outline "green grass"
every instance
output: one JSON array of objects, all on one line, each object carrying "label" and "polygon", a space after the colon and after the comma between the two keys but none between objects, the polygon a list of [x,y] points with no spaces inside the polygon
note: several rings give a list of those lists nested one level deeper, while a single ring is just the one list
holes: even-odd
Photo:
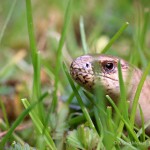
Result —
[{"label": "green grass", "polygon": [[[138,104],[139,97],[145,78],[149,74],[150,66],[149,61],[150,57],[148,39],[150,29],[149,26],[149,11],[146,7],[150,3],[146,1],[138,2],[138,7],[127,1],[121,1],[114,4],[115,1],[107,2],[92,1],[90,5],[82,0],[81,1],[67,0],[65,2],[51,0],[43,2],[39,1],[31,3],[31,0],[26,0],[25,3],[14,1],[12,7],[6,1],[2,2],[2,6],[10,11],[4,12],[0,21],[4,22],[0,31],[0,50],[1,54],[0,65],[0,92],[2,96],[0,99],[0,113],[3,117],[0,121],[0,149],[29,149],[35,148],[43,150],[48,149],[72,150],[83,149],[111,149],[115,150],[120,149],[146,149],[150,146],[149,137],[144,130],[146,125],[142,125],[141,129],[137,129],[134,123],[136,108],[139,107],[142,120],[144,122],[142,110]],[[94,47],[99,44],[99,39],[104,35],[108,37],[110,42],[106,44],[103,49],[99,51],[124,58],[132,64],[143,69],[143,74],[135,95],[131,114],[128,113],[129,102],[127,102],[126,87],[123,80],[120,62],[118,65],[118,71],[121,97],[120,103],[117,106],[112,99],[104,93],[102,87],[97,87],[94,95],[84,90],[73,82],[69,73],[70,58],[89,53],[95,53]],[[8,111],[8,105],[12,107],[11,113],[18,111],[17,110],[20,101],[22,105],[21,113],[14,118],[10,118]],[[17,39],[18,38],[26,43],[24,36],[29,40],[29,44],[24,47]],[[43,50],[39,50],[39,44],[46,40]],[[16,108],[8,102],[9,98],[16,102]],[[11,37],[17,38],[11,46]],[[15,28],[18,26],[17,22],[22,22],[21,28]],[[17,81],[15,86],[9,83],[11,81]],[[108,100],[111,106],[105,105]],[[7,98],[8,104],[4,102]],[[25,13],[27,18],[23,17]],[[137,17],[137,20],[132,19]],[[19,10],[26,10],[24,12]],[[25,30],[26,35],[23,34]]]},{"label": "green grass", "polygon": [[111,39],[107,45],[106,45],[102,51],[102,53],[106,53],[107,51],[115,41],[119,38],[122,33],[127,27],[129,24],[127,21],[120,29]]},{"label": "green grass", "polygon": [[65,18],[64,22],[65,22],[63,27],[61,36],[58,47],[57,52],[57,57],[56,59],[57,65],[55,69],[56,69],[54,76],[55,74],[55,79],[54,90],[53,99],[51,109],[52,107],[52,112],[55,111],[58,101],[57,98],[58,83],[59,81],[59,73],[61,68],[62,60],[62,49],[64,44],[67,31],[70,19],[71,19],[71,6],[72,6],[71,4],[72,0],[69,0],[65,16]]},{"label": "green grass", "polygon": [[9,12],[5,21],[2,29],[0,33],[0,45],[2,40],[2,39],[4,35],[6,29],[9,21],[11,17],[11,15],[12,15],[17,1],[16,0],[14,1],[13,2]]}]

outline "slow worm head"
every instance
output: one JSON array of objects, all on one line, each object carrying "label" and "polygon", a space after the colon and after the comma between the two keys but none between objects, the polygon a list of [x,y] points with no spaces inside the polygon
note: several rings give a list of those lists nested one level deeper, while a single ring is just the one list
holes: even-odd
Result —
[{"label": "slow worm head", "polygon": [[[70,73],[72,77],[76,82],[89,91],[93,91],[97,85],[103,87],[104,90],[106,94],[107,94],[115,101],[119,100],[120,94],[119,82],[118,73],[118,62],[120,61],[123,79],[125,83],[127,91],[127,98],[130,102],[130,107],[131,109],[135,93],[142,75],[142,71],[139,69],[131,65],[126,61],[120,58],[112,56],[106,55],[92,55],[88,54],[90,55],[84,55],[77,58],[71,63],[70,69]],[[139,99],[139,103],[142,109],[144,115],[144,119],[146,123],[150,118],[150,79],[148,76],[143,86]],[[141,126],[141,117],[138,109],[136,115],[136,120],[135,120],[137,125]],[[150,127],[148,129],[150,134]]]}]

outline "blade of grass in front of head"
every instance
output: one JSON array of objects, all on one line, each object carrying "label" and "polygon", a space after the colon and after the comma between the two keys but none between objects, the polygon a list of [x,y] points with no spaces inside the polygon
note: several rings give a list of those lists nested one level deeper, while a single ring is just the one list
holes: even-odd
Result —
[{"label": "blade of grass in front of head", "polygon": [[[88,92],[84,91],[83,92],[84,94],[90,102],[90,103],[96,107],[100,114],[101,111],[103,115],[106,116],[107,115],[105,110],[103,109],[105,106],[100,107],[102,106],[98,104],[97,101],[92,100],[94,99],[94,98],[92,94]],[[102,104],[102,103],[101,102],[101,104]]]},{"label": "blade of grass in front of head", "polygon": [[[102,139],[104,136],[104,128],[107,130],[104,126],[106,126],[106,123],[104,119],[105,118],[107,122],[108,120],[106,110],[104,109],[106,106],[105,104],[100,102],[100,100],[102,100],[103,90],[96,96],[93,96],[91,93],[87,92],[84,91],[84,93],[87,98],[91,103],[93,106],[94,104],[94,116],[96,120],[97,128],[98,128],[99,136],[100,134]],[[98,96],[99,95],[101,96]]]},{"label": "blade of grass in front of head", "polygon": [[[94,112],[96,121],[97,121],[97,125],[100,131],[101,131],[101,136],[102,134],[104,138],[105,136],[105,131],[107,131],[107,121],[106,117],[107,119],[106,107],[106,103],[104,97],[104,91],[101,85],[95,85],[95,87],[93,99],[95,103],[98,103],[96,104],[102,108],[100,109],[96,109],[96,107],[94,107]],[[96,77],[96,74],[101,72],[99,65],[100,64],[96,61],[93,61],[92,66],[93,64],[93,71]],[[97,119],[98,121],[99,119],[101,123],[98,123]]]},{"label": "blade of grass in front of head", "polygon": [[61,36],[58,47],[57,52],[56,65],[55,69],[56,67],[55,72],[55,80],[54,87],[53,98],[51,106],[51,112],[55,112],[54,111],[57,105],[57,100],[58,102],[57,97],[58,84],[59,80],[59,73],[61,68],[62,60],[61,61],[62,55],[62,50],[65,40],[65,39],[67,32],[69,24],[71,17],[71,12],[72,8],[71,5],[72,7],[71,3],[72,5],[72,0],[69,0],[65,14],[64,24],[63,27]]},{"label": "blade of grass in front of head", "polygon": [[99,114],[96,107],[94,107],[94,115],[96,122],[98,130],[98,132],[102,139],[103,139],[104,135],[103,125],[99,116]]},{"label": "blade of grass in front of head", "polygon": [[[120,60],[119,59],[118,66],[118,74],[119,80],[120,94],[120,101],[118,105],[119,107],[120,112],[122,112],[124,118],[129,124],[128,113],[128,109],[126,95],[126,91],[123,79],[122,73]],[[121,120],[118,127],[117,131],[118,137],[120,137],[124,126],[124,122]]]},{"label": "blade of grass in front of head", "polygon": [[139,142],[139,140],[136,135],[136,134],[130,125],[124,118],[120,111],[115,104],[111,98],[107,95],[106,96],[106,97],[110,103],[113,107],[116,112],[120,118],[124,123],[125,124],[127,129],[131,134],[136,142]]},{"label": "blade of grass in front of head", "polygon": [[106,53],[108,50],[112,45],[120,36],[127,27],[128,27],[129,23],[127,22],[126,21],[124,25],[123,23],[123,25],[118,31],[111,39],[109,42],[104,48],[101,53]]},{"label": "blade of grass in front of head", "polygon": [[149,62],[145,70],[139,83],[134,97],[133,104],[132,106],[130,119],[132,127],[133,129],[135,119],[136,111],[138,103],[138,102],[142,88],[145,80],[150,70],[150,62]]},{"label": "blade of grass in front of head", "polygon": [[78,102],[82,110],[84,115],[85,115],[86,120],[88,121],[89,125],[93,130],[97,132],[93,123],[87,110],[85,107],[83,101],[82,103],[82,99],[78,92],[78,91],[75,86],[67,70],[67,68],[63,62],[63,67],[68,80],[72,88],[72,89],[74,92]]},{"label": "blade of grass in front of head", "polygon": [[[93,97],[94,103],[98,103],[94,106],[94,116],[96,120],[97,126],[99,130],[99,136],[100,134],[103,139],[105,136],[105,132],[107,129],[106,120],[107,116],[106,111],[106,105],[103,98],[104,93],[103,92],[103,88],[102,90],[101,86],[96,86],[96,88],[94,92],[94,96]],[[97,68],[96,65],[98,64],[95,64],[94,69],[95,67],[94,72],[95,74],[96,70],[98,72],[101,70],[97,69],[95,68]],[[101,107],[101,109],[100,109],[96,107],[97,105]]]},{"label": "blade of grass in front of head", "polygon": [[119,81],[120,93],[120,97],[121,101],[120,102],[121,110],[125,119],[125,120],[129,122],[128,113],[128,107],[126,95],[126,90],[125,85],[123,79],[122,71],[121,68],[121,64],[119,60],[118,65],[118,73]]},{"label": "blade of grass in front of head", "polygon": [[114,125],[112,121],[112,107],[111,106],[107,106],[107,110],[106,108],[107,114],[107,123],[108,129],[109,131],[114,133]]},{"label": "blade of grass in front of head", "polygon": [[[97,102],[97,105],[101,107],[101,109],[97,109],[95,105],[94,109],[94,113],[97,125],[98,128],[100,132],[99,133],[99,134],[102,139],[103,143],[108,143],[105,145],[106,149],[112,149],[114,144],[115,139],[116,139],[113,133],[109,133],[111,132],[108,130],[108,124],[107,126],[108,121],[108,117],[106,111],[106,102],[104,98],[104,92],[102,87],[98,85],[96,85],[96,87],[94,95],[94,100],[96,104]],[[99,67],[99,66],[96,61],[93,65],[94,65],[94,74],[96,74],[96,72],[100,72]],[[112,123],[111,121],[110,123]]]}]

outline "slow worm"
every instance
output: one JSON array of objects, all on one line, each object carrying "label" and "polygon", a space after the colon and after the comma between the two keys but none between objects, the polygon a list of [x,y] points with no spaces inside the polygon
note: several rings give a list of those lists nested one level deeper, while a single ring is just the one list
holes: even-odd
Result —
[{"label": "slow worm", "polygon": [[[98,85],[102,86],[106,94],[110,96],[115,102],[119,100],[120,96],[119,80],[118,75],[118,63],[120,59],[123,78],[124,81],[127,89],[127,99],[130,103],[130,107],[129,112],[132,107],[132,105],[135,93],[142,75],[142,71],[139,69],[131,65],[126,61],[120,58],[112,56],[106,55],[92,55],[88,54],[90,55],[84,55],[77,58],[71,63],[70,69],[70,73],[72,77],[76,82],[89,91],[93,91],[95,89],[96,85]],[[149,121],[150,119],[150,77],[147,77],[142,88],[139,99],[138,103],[139,103],[142,109],[145,123]],[[137,110],[135,118],[135,123],[139,126],[141,126],[141,117],[138,107]],[[146,130],[147,133],[150,133],[150,125]]]}]

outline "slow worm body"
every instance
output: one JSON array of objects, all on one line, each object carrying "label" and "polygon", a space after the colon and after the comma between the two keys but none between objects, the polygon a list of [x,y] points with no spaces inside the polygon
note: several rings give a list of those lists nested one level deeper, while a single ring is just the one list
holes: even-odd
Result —
[{"label": "slow worm body", "polygon": [[[108,94],[115,102],[119,100],[120,96],[119,80],[118,75],[118,64],[119,60],[120,60],[123,79],[125,83],[127,91],[127,99],[130,103],[130,107],[129,112],[132,107],[133,100],[139,83],[142,75],[142,71],[139,69],[129,64],[129,63],[122,59],[117,57],[105,55],[85,55],[77,58],[73,61],[70,67],[70,73],[72,77],[76,82],[89,91],[93,91],[95,89],[96,85],[98,85],[102,86],[106,94]],[[150,119],[150,77],[147,77],[142,88],[139,99],[138,103],[139,103],[142,109],[145,123],[149,121]],[[135,123],[139,126],[141,126],[141,118],[140,113],[138,107],[137,110],[135,118]],[[150,133],[150,125],[146,130],[147,133]]]}]

